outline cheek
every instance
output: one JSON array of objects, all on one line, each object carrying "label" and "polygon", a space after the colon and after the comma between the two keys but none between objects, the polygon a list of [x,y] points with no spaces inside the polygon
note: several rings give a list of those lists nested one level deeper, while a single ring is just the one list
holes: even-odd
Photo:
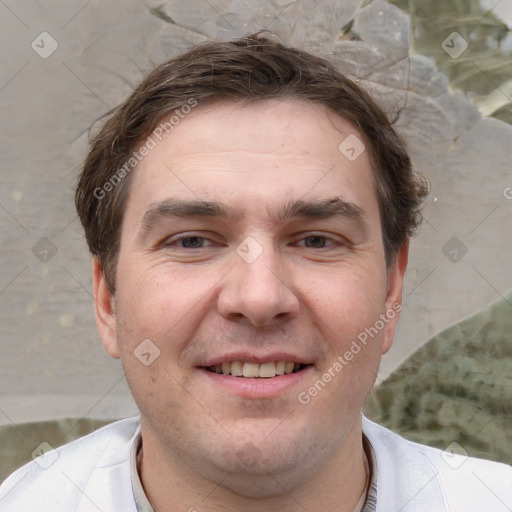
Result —
[{"label": "cheek", "polygon": [[118,289],[118,298],[120,305],[120,315],[128,325],[132,337],[145,337],[162,341],[169,338],[176,338],[175,333],[180,332],[187,323],[187,318],[192,318],[201,308],[201,298],[207,289],[207,282],[187,277],[185,272],[172,271],[161,265],[153,268],[144,268],[141,264],[119,267],[118,281],[121,285]]},{"label": "cheek", "polygon": [[310,297],[309,304],[321,335],[326,343],[326,357],[318,369],[317,388],[306,392],[311,397],[315,395],[316,406],[319,413],[338,410],[337,421],[349,410],[358,409],[374,385],[381,357],[381,342],[385,329],[375,329],[375,325],[385,308],[385,283],[377,273],[366,270],[357,271],[351,270],[346,272],[332,273],[329,280],[319,280],[314,288],[318,291]]},{"label": "cheek", "polygon": [[181,391],[185,373],[177,364],[181,353],[193,330],[193,320],[200,306],[192,288],[185,286],[187,280],[179,277],[176,273],[157,271],[153,269],[142,269],[140,264],[129,266],[126,262],[118,267],[118,331],[117,336],[123,368],[134,399],[142,413],[148,417],[157,416],[168,410],[178,411],[182,406]]},{"label": "cheek", "polygon": [[319,324],[327,339],[331,339],[338,349],[342,349],[344,345],[357,337],[361,331],[375,323],[383,309],[385,301],[385,283],[376,272],[372,272],[366,269],[347,269],[339,272],[331,271],[326,276],[322,276],[314,283],[308,282],[308,291],[305,305],[312,309],[314,314],[322,320]]}]

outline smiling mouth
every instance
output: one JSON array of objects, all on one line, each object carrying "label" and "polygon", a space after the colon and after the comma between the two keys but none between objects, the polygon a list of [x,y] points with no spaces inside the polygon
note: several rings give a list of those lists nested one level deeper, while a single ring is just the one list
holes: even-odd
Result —
[{"label": "smiling mouth", "polygon": [[231,362],[227,362],[217,365],[203,368],[210,372],[218,374],[229,375],[236,377],[247,378],[270,378],[299,372],[311,365],[285,361],[267,362],[262,364],[236,361]]}]

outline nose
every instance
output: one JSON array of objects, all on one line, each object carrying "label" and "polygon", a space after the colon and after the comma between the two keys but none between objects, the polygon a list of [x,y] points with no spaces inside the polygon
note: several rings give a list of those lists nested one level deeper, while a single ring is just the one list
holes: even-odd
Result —
[{"label": "nose", "polygon": [[292,319],[296,316],[299,310],[300,302],[293,290],[293,284],[282,260],[269,243],[254,260],[245,259],[235,252],[233,255],[234,259],[234,266],[227,276],[218,298],[218,311],[225,318],[232,321],[244,319],[254,326],[263,326]]}]

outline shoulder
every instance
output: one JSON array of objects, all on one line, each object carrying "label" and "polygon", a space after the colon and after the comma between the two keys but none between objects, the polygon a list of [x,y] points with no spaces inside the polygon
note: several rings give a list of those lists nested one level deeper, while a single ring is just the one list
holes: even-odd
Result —
[{"label": "shoulder", "polygon": [[[131,489],[130,462],[130,451],[133,441],[140,431],[140,418],[138,416],[117,421],[63,446],[47,452],[16,470],[0,486],[0,510],[7,512],[22,510],[30,511],[78,510],[83,511],[100,509],[106,512],[113,510],[112,495],[109,490],[116,489],[116,501],[124,501],[121,484]],[[130,502],[131,494],[127,493],[127,506],[122,510],[131,511]]]},{"label": "shoulder", "polygon": [[[377,489],[378,501],[396,502],[403,507],[403,512],[407,510],[431,510],[432,502],[436,503],[436,511],[491,512],[510,511],[512,507],[512,467],[506,464],[471,457],[455,442],[443,450],[409,441],[383,427],[363,417],[363,430],[370,441],[377,460]],[[421,505],[430,501],[431,505]]]}]

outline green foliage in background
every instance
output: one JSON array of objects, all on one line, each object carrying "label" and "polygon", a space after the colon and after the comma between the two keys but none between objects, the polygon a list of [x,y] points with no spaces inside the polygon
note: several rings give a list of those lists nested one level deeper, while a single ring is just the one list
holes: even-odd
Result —
[{"label": "green foliage in background", "polygon": [[[412,52],[433,58],[439,70],[446,74],[452,87],[466,93],[468,98],[476,104],[484,117],[490,116],[512,124],[512,53],[507,54],[501,50],[501,44],[512,31],[493,12],[482,9],[478,0],[430,0],[426,1],[414,0],[389,0],[410,15],[412,35],[411,39]],[[441,44],[453,32],[458,32],[470,45],[460,57],[453,59],[442,49]]]},{"label": "green foliage in background", "polygon": [[64,418],[47,421],[43,421],[20,424],[21,425],[11,424],[0,426],[0,483],[15,469],[32,460],[32,454],[42,442],[46,442],[54,449],[90,433],[115,420],[106,421],[88,418],[79,419],[71,418]]},{"label": "green foliage in background", "polygon": [[512,291],[508,294],[484,310],[461,322],[450,327],[434,337],[419,349],[374,390],[366,406],[366,416],[410,440],[444,449],[454,441],[460,444],[471,456],[490,459],[512,464]]}]

